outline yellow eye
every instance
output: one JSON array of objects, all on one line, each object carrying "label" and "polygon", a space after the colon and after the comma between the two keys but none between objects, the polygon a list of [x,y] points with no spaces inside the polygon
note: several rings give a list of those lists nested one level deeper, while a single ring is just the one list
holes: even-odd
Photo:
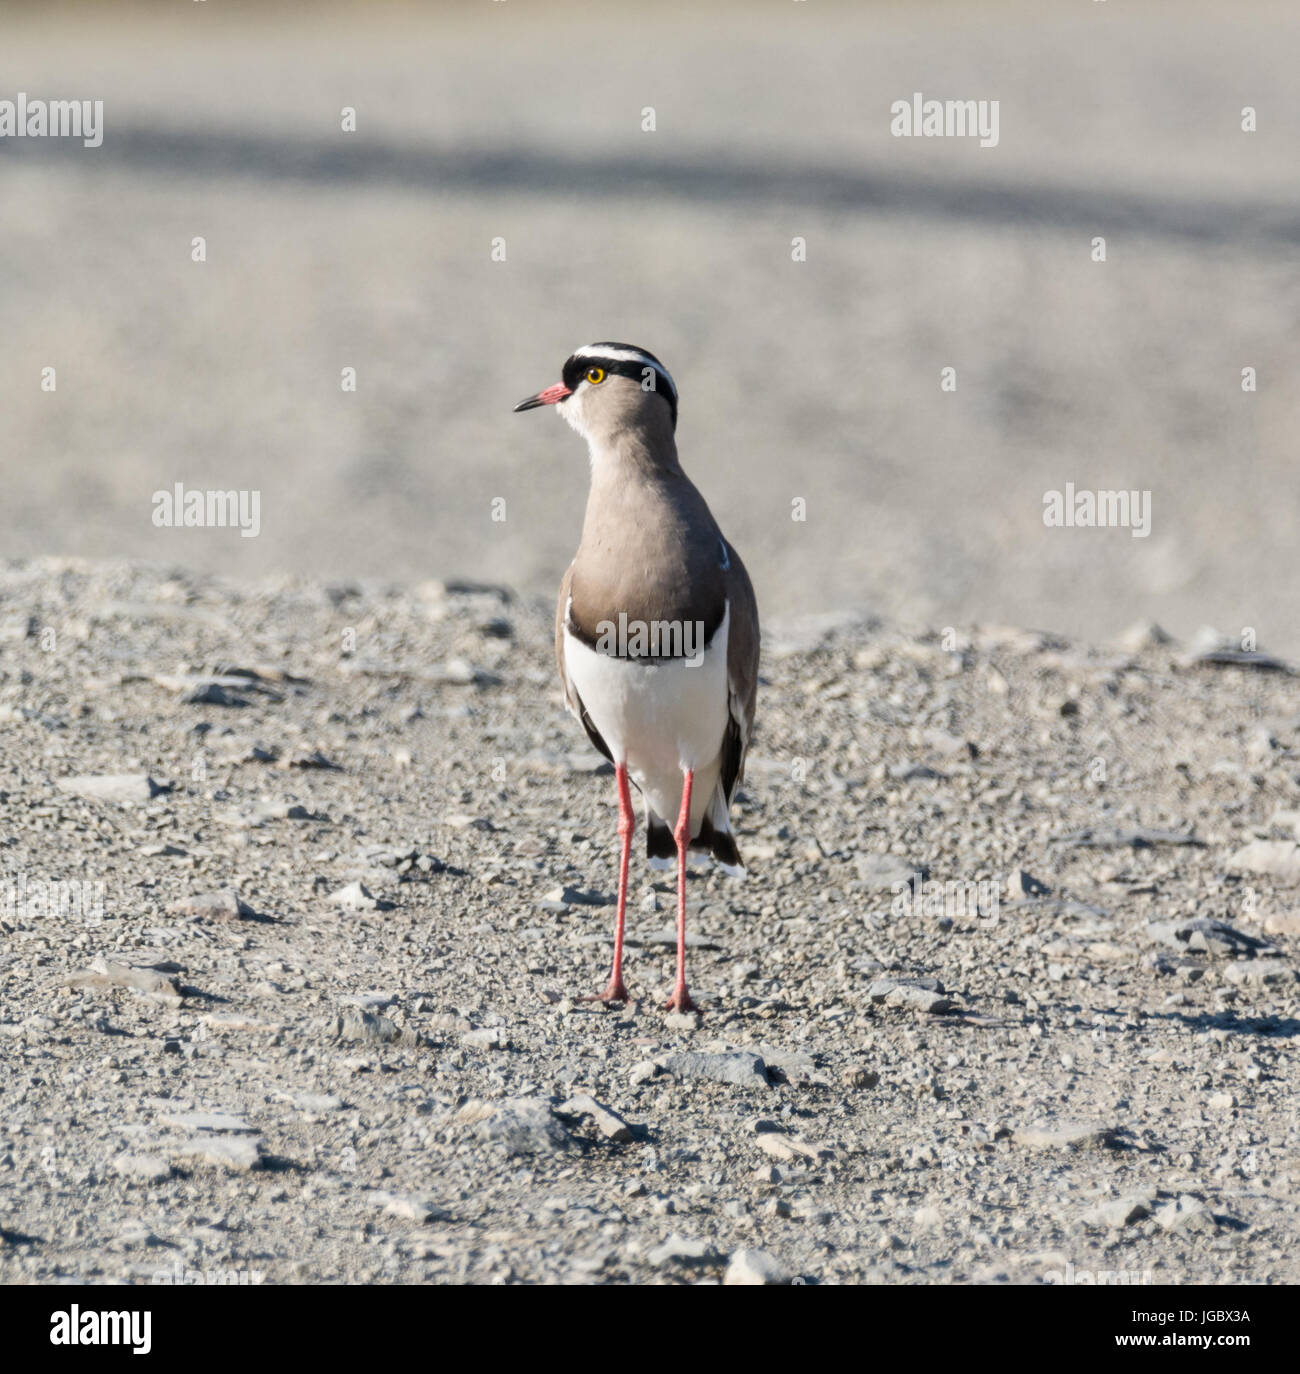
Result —
[{"label": "yellow eye", "polygon": [[602,382],[606,375],[605,370],[599,367],[591,367],[585,374],[586,379],[591,385],[596,385]]}]

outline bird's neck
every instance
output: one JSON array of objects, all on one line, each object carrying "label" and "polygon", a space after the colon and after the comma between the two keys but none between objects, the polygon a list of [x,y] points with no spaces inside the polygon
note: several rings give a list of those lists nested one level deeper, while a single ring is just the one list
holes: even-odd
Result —
[{"label": "bird's neck", "polygon": [[589,440],[589,454],[593,495],[598,487],[607,489],[627,485],[654,484],[684,477],[671,432],[651,435],[639,430],[627,429]]}]

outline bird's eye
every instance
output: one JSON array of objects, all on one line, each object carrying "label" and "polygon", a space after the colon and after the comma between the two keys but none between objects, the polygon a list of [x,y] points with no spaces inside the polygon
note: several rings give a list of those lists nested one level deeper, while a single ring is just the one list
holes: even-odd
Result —
[{"label": "bird's eye", "polygon": [[596,385],[602,382],[606,375],[605,370],[599,367],[591,367],[585,374],[586,379],[591,385]]}]

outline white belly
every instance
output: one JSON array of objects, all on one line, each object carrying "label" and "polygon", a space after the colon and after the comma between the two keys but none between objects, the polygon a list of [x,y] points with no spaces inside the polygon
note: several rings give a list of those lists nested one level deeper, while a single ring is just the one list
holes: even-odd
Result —
[{"label": "white belly", "polygon": [[565,630],[565,668],[569,681],[617,763],[624,763],[654,812],[672,825],[678,816],[684,769],[693,769],[692,830],[696,831],[713,795],[720,769],[720,754],[728,717],[727,645],[730,607],[697,665],[680,660],[646,665],[598,653]]}]

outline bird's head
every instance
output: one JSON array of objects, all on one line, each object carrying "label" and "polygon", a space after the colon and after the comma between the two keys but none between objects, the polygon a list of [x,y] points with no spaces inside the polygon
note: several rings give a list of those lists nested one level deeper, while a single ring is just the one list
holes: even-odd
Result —
[{"label": "bird's head", "polygon": [[654,355],[633,345],[604,342],[586,345],[573,353],[563,365],[561,381],[520,402],[514,409],[520,411],[553,404],[566,421],[594,447],[611,443],[622,430],[654,431],[662,427],[669,436],[676,427],[678,394],[670,374]]}]

